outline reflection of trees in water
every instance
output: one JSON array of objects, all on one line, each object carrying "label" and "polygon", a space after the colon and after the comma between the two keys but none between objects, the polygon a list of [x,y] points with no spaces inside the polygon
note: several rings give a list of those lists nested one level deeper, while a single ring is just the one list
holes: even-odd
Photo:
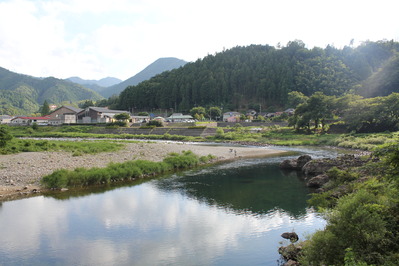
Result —
[{"label": "reflection of trees in water", "polygon": [[261,215],[277,209],[280,209],[295,217],[302,216],[306,214],[308,191],[300,174],[296,172],[284,172],[279,169],[276,163],[272,165],[259,165],[225,169],[219,169],[215,168],[205,173],[201,173],[189,174],[175,178],[160,180],[157,184],[159,189],[168,191],[174,190],[207,204],[225,208],[239,213],[248,212]]}]

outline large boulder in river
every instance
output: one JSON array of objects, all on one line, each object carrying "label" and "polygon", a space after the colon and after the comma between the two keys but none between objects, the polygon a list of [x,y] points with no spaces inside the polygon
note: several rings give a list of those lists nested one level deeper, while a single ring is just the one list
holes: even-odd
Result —
[{"label": "large boulder in river", "polygon": [[329,178],[328,175],[324,174],[321,174],[314,177],[313,177],[308,181],[306,185],[309,187],[316,188],[320,188],[325,184],[329,182]]},{"label": "large boulder in river", "polygon": [[308,162],[303,166],[302,171],[308,176],[314,176],[319,175],[324,173],[328,170],[333,167],[336,167],[340,169],[345,169],[349,167],[357,167],[362,165],[366,162],[355,156],[353,155],[345,155],[335,158],[328,158],[322,159],[312,160]]},{"label": "large boulder in river", "polygon": [[298,157],[297,162],[297,168],[302,169],[305,164],[312,160],[312,159],[310,155],[302,155]]},{"label": "large boulder in river", "polygon": [[319,175],[324,173],[331,168],[335,166],[339,166],[340,164],[337,160],[333,159],[319,159],[317,160],[313,160],[305,164],[302,169],[305,175],[310,176],[314,176]]},{"label": "large boulder in river", "polygon": [[297,159],[289,159],[282,161],[280,164],[280,168],[283,169],[293,170],[297,169]]},{"label": "large boulder in river", "polygon": [[308,162],[312,160],[311,156],[307,155],[302,155],[295,159],[287,159],[280,163],[280,167],[281,169],[296,170],[301,170],[304,165]]}]

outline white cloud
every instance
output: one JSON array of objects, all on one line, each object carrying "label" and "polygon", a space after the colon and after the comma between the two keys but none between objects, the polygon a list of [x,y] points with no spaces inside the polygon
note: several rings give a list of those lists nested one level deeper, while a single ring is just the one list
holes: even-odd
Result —
[{"label": "white cloud", "polygon": [[238,45],[265,44],[275,45],[279,42],[284,45],[289,41],[296,39],[302,40],[311,47],[315,45],[323,47],[330,43],[340,47],[347,44],[353,38],[358,42],[368,40],[399,39],[399,25],[395,22],[395,0],[368,1],[325,1],[307,0],[299,1],[223,0],[217,1],[205,0],[196,2],[179,0],[162,1],[158,0],[115,0],[111,1],[89,0],[59,0],[51,1],[7,0],[0,2],[0,65],[14,71],[37,76],[54,76],[64,78],[71,76],[80,76],[84,78],[101,78],[107,76],[114,76],[125,79],[135,74],[160,57],[172,56],[191,61]]}]

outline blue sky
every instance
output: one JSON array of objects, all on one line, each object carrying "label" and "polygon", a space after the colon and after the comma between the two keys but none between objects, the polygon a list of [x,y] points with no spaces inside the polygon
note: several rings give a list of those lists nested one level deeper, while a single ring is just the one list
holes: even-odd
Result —
[{"label": "blue sky", "polygon": [[385,39],[399,41],[399,23],[397,23],[397,10],[399,5],[396,0],[334,0],[203,0],[199,1],[169,0],[40,0],[0,0],[0,66],[15,72],[41,77],[53,76],[59,78],[78,76],[85,79],[99,79],[110,75],[124,80],[134,75],[160,57],[175,57],[188,61],[192,61],[238,45],[243,46],[254,44],[284,45],[295,39],[301,40],[310,48],[314,46],[324,47],[329,44],[341,48],[354,38],[356,44],[369,40],[375,41]]}]

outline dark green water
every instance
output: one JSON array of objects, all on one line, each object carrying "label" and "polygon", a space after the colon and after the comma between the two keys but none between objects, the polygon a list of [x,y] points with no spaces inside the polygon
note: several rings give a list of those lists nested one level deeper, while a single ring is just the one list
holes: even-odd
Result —
[{"label": "dark green water", "polygon": [[324,226],[324,220],[306,206],[308,191],[300,177],[293,173],[283,173],[276,165],[283,158],[267,158],[240,161],[191,171],[98,193],[91,192],[78,196],[62,194],[62,200],[54,197],[42,196],[3,203],[0,207],[0,265],[276,265],[279,258],[277,250],[282,240],[281,233],[295,230],[303,240],[306,235]]}]

